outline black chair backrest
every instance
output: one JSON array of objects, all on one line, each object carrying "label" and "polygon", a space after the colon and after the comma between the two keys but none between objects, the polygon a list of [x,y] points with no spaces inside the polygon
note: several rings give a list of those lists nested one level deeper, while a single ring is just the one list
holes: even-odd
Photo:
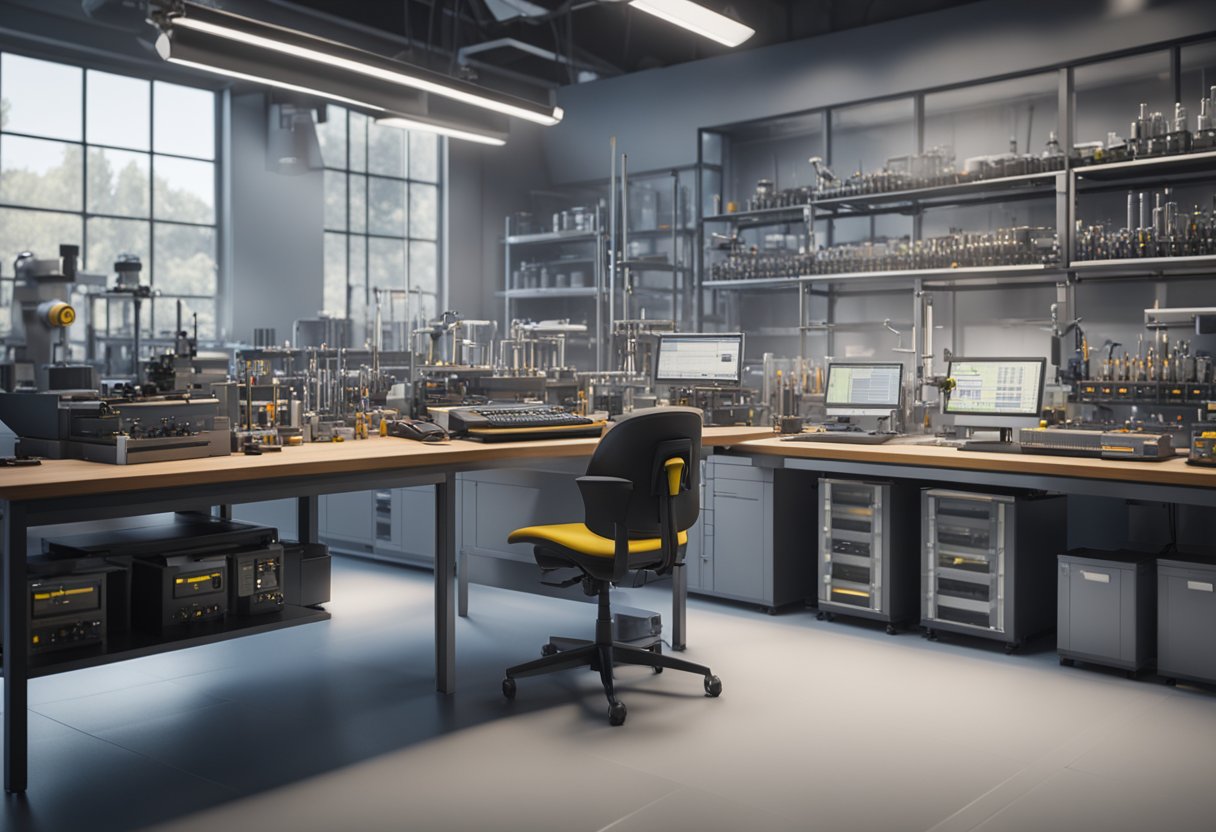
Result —
[{"label": "black chair backrest", "polygon": [[[660,501],[667,498],[667,483],[663,465],[667,458],[678,456],[684,459],[684,485],[672,502],[673,516],[677,531],[686,530],[696,522],[699,514],[699,485],[702,421],[701,411],[686,407],[660,407],[635,411],[616,422],[600,441],[586,471],[586,475],[617,477],[632,480],[633,488],[627,512],[627,525],[631,537],[654,537],[660,535]],[[595,506],[587,505],[584,520],[590,530],[604,537],[614,538],[613,518]]]}]

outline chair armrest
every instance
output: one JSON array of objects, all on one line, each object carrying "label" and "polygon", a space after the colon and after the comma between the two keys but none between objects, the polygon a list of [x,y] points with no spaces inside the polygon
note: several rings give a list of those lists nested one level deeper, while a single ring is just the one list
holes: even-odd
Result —
[{"label": "chair armrest", "polygon": [[603,476],[583,476],[576,479],[588,518],[594,516],[615,524],[624,522],[633,488],[632,481],[624,478]]},{"label": "chair armrest", "polygon": [[624,478],[603,476],[583,476],[576,479],[582,497],[587,525],[598,528],[611,524],[613,529],[614,547],[613,582],[620,582],[628,572],[628,538],[627,513],[633,489],[633,481]]}]

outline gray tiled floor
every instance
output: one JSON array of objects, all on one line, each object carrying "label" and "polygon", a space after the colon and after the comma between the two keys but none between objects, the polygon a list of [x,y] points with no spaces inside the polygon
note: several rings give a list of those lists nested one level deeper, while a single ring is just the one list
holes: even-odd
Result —
[{"label": "gray tiled floor", "polygon": [[[170,832],[257,828],[308,830],[678,830],[932,830],[942,832],[1084,829],[1208,828],[1216,814],[1216,695],[1057,665],[1050,644],[1012,657],[982,643],[928,642],[909,634],[891,637],[868,625],[819,622],[804,610],[771,617],[752,609],[698,600],[690,605],[688,658],[710,664],[724,680],[724,696],[707,700],[698,678],[628,667],[618,671],[630,717],[622,729],[609,728],[595,673],[520,680],[518,699],[508,704],[498,691],[503,667],[531,657],[548,634],[587,635],[595,610],[589,605],[473,586],[471,618],[458,622],[458,694],[446,698],[433,692],[430,575],[347,559],[337,564],[331,622],[31,682],[31,790],[5,803],[3,828],[41,830],[158,828]],[[657,587],[621,592],[617,602],[669,612],[669,594]]]}]

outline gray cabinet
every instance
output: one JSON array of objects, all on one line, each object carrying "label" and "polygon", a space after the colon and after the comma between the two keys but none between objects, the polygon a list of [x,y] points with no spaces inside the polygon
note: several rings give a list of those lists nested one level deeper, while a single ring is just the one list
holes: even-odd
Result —
[{"label": "gray cabinet", "polygon": [[939,630],[969,634],[1004,642],[1011,650],[1031,636],[1050,630],[1055,623],[1054,572],[1057,556],[1066,546],[1065,498],[1058,496],[992,494],[927,488],[922,494],[922,577],[921,622],[932,635]]},{"label": "gray cabinet", "polygon": [[698,539],[691,541],[688,557],[688,587],[690,592],[759,604],[771,609],[796,601],[804,601],[810,594],[815,557],[805,549],[804,541],[813,536],[815,478],[800,472],[789,472],[763,467],[763,457],[715,455],[704,458],[703,493]]},{"label": "gray cabinet", "polygon": [[319,498],[319,536],[337,554],[354,554],[394,562],[422,566],[433,566],[435,538],[434,489],[431,485],[415,487],[323,495]]},{"label": "gray cabinet", "polygon": [[1216,564],[1176,559],[1164,559],[1157,562],[1158,592],[1158,673],[1170,679],[1185,679],[1216,684]]},{"label": "gray cabinet", "polygon": [[1120,668],[1135,673],[1147,666],[1152,659],[1155,625],[1153,608],[1156,573],[1153,556],[1137,553],[1082,550],[1059,555],[1057,574],[1057,650],[1063,664],[1069,664],[1076,660]]}]

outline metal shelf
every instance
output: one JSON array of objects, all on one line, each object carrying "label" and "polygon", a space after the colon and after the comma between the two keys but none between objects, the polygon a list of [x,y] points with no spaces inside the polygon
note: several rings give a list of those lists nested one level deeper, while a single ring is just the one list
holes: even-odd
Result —
[{"label": "metal shelf", "polygon": [[548,244],[589,240],[593,240],[599,235],[599,231],[563,231],[559,232],[547,232],[519,235],[513,235],[506,237],[506,244],[513,245]]},{"label": "metal shelf", "polygon": [[807,205],[789,206],[765,209],[761,209],[706,216],[702,218],[702,222],[735,222],[748,225],[757,226],[765,224],[779,225],[804,221],[805,212],[813,206]]},{"label": "metal shelf", "polygon": [[1078,179],[1110,180],[1145,177],[1157,174],[1178,175],[1207,170],[1216,175],[1216,151],[1204,152],[1138,159],[1129,161],[1097,164],[1077,167],[1072,169]]},{"label": "metal shelf", "polygon": [[916,269],[902,270],[853,272],[748,279],[712,280],[703,281],[702,288],[710,289],[773,288],[790,288],[801,283],[828,282],[840,282],[857,280],[906,277],[915,278],[947,277],[961,280],[991,277],[1044,276],[1064,273],[1064,266],[1050,264],[1027,264],[1021,265],[963,268]]},{"label": "metal shelf", "polygon": [[547,288],[524,289],[514,289],[496,292],[497,297],[514,299],[573,298],[595,297],[598,292],[597,287],[545,287]]},{"label": "metal shelf", "polygon": [[618,268],[623,269],[627,268],[634,271],[645,271],[670,273],[675,272],[686,273],[692,270],[687,267],[674,265],[668,262],[660,261],[638,260],[622,260],[617,263]]},{"label": "metal shelf", "polygon": [[1201,255],[1197,256],[1136,258],[1078,261],[1072,262],[1068,268],[1080,274],[1134,275],[1147,273],[1164,275],[1175,274],[1216,273],[1216,255]]},{"label": "metal shelf", "polygon": [[287,605],[281,612],[261,616],[194,625],[174,636],[157,636],[136,631],[111,635],[104,650],[98,647],[84,647],[31,658],[29,677],[35,678],[193,647],[330,619],[330,614],[324,610]]},{"label": "metal shelf", "polygon": [[[673,231],[669,228],[661,229],[649,229],[639,230],[631,229],[627,232],[629,237],[646,237],[671,238]],[[697,232],[696,228],[690,227],[682,227],[675,230],[676,235],[695,235]]]},{"label": "metal shelf", "polygon": [[833,197],[814,200],[815,209],[837,207],[850,208],[850,214],[860,214],[873,211],[886,212],[897,210],[899,205],[935,204],[941,206],[957,204],[1050,196],[1054,194],[1056,180],[1063,170],[988,179],[918,189]]}]

